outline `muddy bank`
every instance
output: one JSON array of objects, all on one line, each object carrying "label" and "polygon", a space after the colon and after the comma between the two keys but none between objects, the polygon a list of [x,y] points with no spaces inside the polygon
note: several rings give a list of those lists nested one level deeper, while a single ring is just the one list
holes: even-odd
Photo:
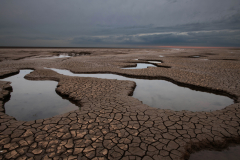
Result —
[{"label": "muddy bank", "polygon": [[[85,49],[83,50],[93,53],[89,56],[72,57],[65,60],[57,59],[42,60],[36,59],[9,60],[0,62],[0,75],[2,76],[13,73],[21,69],[31,68],[36,70],[26,77],[32,80],[53,80],[58,82],[57,92],[79,102],[82,106],[81,110],[72,111],[62,115],[55,116],[51,118],[32,121],[18,121],[4,113],[3,101],[10,83],[0,81],[1,87],[0,118],[0,158],[4,159],[31,158],[59,159],[68,157],[74,159],[97,159],[96,157],[104,159],[128,159],[132,158],[141,159],[187,159],[192,152],[208,148],[225,148],[228,143],[239,143],[240,104],[238,103],[240,98],[239,71],[240,65],[239,61],[223,60],[210,60],[214,59],[239,59],[239,50],[233,50],[201,49],[175,50],[113,49]],[[143,104],[138,100],[130,96],[135,86],[135,82],[82,77],[72,77],[61,75],[44,67],[52,68],[67,69],[77,73],[113,73],[152,78],[165,77],[179,83],[227,93],[235,98],[235,104],[228,106],[224,109],[211,112],[204,112],[176,111],[153,108]],[[140,59],[144,64],[144,60],[162,61],[161,65],[171,66],[171,68],[156,67],[143,69],[128,70],[120,69],[134,63],[134,59]],[[54,49],[25,49],[29,52],[36,51],[37,55],[46,54]],[[9,51],[13,54],[21,52],[16,49]],[[208,61],[201,61],[201,56],[205,56]],[[201,55],[198,58],[188,58],[196,55]]]}]

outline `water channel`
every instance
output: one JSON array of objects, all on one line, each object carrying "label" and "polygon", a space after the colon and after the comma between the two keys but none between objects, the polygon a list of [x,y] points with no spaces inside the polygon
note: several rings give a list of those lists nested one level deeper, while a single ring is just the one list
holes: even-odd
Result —
[{"label": "water channel", "polygon": [[219,95],[194,90],[176,85],[170,82],[163,80],[153,80],[143,79],[129,78],[113,74],[75,74],[67,70],[55,69],[51,69],[63,75],[71,76],[86,77],[90,77],[108,79],[128,80],[136,82],[137,86],[134,91],[133,97],[152,107],[164,109],[169,109],[177,111],[185,110],[194,111],[208,111],[219,110],[229,105],[234,103],[234,101],[227,97]]},{"label": "water channel", "polygon": [[[134,91],[133,97],[136,98],[149,106],[162,109],[170,109],[176,111],[186,110],[193,111],[208,111],[219,110],[229,105],[234,103],[234,101],[227,97],[213,94],[205,92],[196,91],[191,89],[179,86],[167,81],[163,80],[156,80],[142,79],[130,78],[118,75],[112,74],[75,74],[67,70],[56,69],[52,69],[52,70],[64,75],[71,76],[86,77],[90,77],[108,79],[129,80],[135,82],[137,86]],[[5,104],[6,114],[13,116],[18,120],[23,120],[27,121],[37,119],[47,118],[74,110],[79,108],[67,100],[61,98],[55,91],[58,82],[50,81],[33,81],[24,79],[24,76],[33,70],[21,70],[19,74],[4,79],[4,81],[8,81],[12,82],[13,91],[11,94],[11,99]]]}]

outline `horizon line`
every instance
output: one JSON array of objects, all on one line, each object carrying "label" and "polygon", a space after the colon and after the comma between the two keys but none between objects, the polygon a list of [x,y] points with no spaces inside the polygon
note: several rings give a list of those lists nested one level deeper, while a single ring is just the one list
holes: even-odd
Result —
[{"label": "horizon line", "polygon": [[209,46],[146,46],[130,47],[65,47],[67,46],[63,47],[59,47],[53,46],[49,47],[45,46],[0,46],[0,48],[115,48],[128,49],[132,48],[133,49],[137,48],[135,49],[143,48],[141,49],[147,48],[145,49],[153,48],[151,49],[164,48],[183,48],[202,49],[207,48],[211,49],[226,48],[226,49],[229,48],[240,48],[240,47],[225,47]]}]

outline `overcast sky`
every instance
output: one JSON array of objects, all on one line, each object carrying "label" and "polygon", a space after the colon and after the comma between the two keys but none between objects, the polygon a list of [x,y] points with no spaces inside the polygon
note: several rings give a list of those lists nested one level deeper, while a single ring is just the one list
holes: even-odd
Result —
[{"label": "overcast sky", "polygon": [[35,46],[58,47],[142,47],[171,46],[210,46],[233,47],[240,47],[240,0],[67,0],[41,0],[37,1],[33,0],[1,0],[0,9],[0,46]]}]

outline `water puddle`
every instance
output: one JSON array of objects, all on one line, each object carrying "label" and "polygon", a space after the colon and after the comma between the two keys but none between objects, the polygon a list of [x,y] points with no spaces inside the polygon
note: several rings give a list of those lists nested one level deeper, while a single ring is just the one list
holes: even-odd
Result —
[{"label": "water puddle", "polygon": [[[88,52],[75,52],[61,53],[60,51],[59,56],[64,55],[72,57],[80,56],[85,55],[89,55],[92,53]],[[57,51],[56,53],[58,53]]]},{"label": "water puddle", "polygon": [[157,61],[147,61],[150,63],[161,63],[163,62]]},{"label": "water puddle", "polygon": [[[79,56],[85,55],[89,55],[92,53],[86,52],[75,52],[77,53],[73,52],[69,52],[71,53],[60,53],[56,56],[44,57],[36,57],[34,58],[48,59],[64,58],[74,57]],[[57,51],[56,53],[58,53]]]},{"label": "water puddle", "polygon": [[50,59],[63,58],[68,58],[73,56],[69,56],[68,54],[61,54],[57,56],[45,57],[40,57],[40,59]]},{"label": "water puddle", "polygon": [[137,63],[137,66],[135,67],[121,68],[124,69],[142,69],[150,67],[157,67],[151,64],[143,63]]},{"label": "water puddle", "polygon": [[67,54],[61,54],[56,58],[64,58],[73,57]]},{"label": "water puddle", "polygon": [[232,146],[234,147],[229,147],[228,149],[220,151],[215,151],[205,150],[201,151],[191,154],[189,160],[210,160],[214,159],[221,160],[239,160],[240,154],[240,146]]},{"label": "water puddle", "polygon": [[11,97],[9,101],[5,103],[5,113],[16,118],[18,120],[24,121],[28,121],[46,118],[48,118],[75,110],[80,109],[76,105],[70,102],[70,101],[59,96],[55,91],[58,82],[52,81],[32,81],[24,79],[25,75],[33,71],[31,70],[21,70],[19,74],[3,79],[4,81],[8,81],[12,82],[11,85],[13,89],[13,92],[11,92]]},{"label": "water puddle", "polygon": [[159,57],[163,57],[165,56],[159,55]]},{"label": "water puddle", "polygon": [[222,109],[227,106],[234,103],[234,101],[227,97],[213,94],[205,92],[196,91],[191,89],[179,86],[167,81],[163,80],[151,80],[143,79],[129,78],[122,76],[111,74],[75,74],[67,70],[51,69],[61,74],[70,76],[87,77],[93,77],[98,78],[109,79],[128,80],[136,82],[137,87],[134,89],[133,97],[136,98],[149,106],[157,108],[165,109],[169,109],[177,111],[185,110],[194,111],[209,111],[218,110]]}]

